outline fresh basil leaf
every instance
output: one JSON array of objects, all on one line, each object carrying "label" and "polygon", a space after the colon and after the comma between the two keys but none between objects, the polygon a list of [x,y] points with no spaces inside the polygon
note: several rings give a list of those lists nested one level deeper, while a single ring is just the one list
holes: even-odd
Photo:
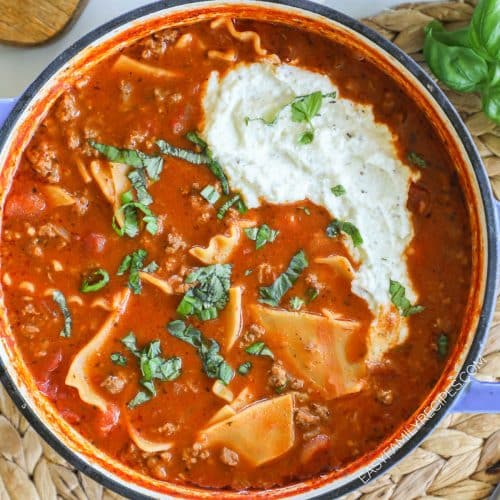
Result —
[{"label": "fresh basil leaf", "polygon": [[470,25],[469,39],[472,47],[481,57],[490,62],[500,62],[500,2],[497,0],[480,0],[475,8]]},{"label": "fresh basil leaf", "polygon": [[260,341],[259,341],[252,344],[245,349],[245,352],[250,355],[268,357],[274,360],[274,355],[272,352],[264,342]]},{"label": "fresh basil leaf", "polygon": [[153,201],[151,196],[147,189],[147,182],[145,177],[143,171],[135,169],[129,172],[128,177],[130,181],[136,192],[137,196],[138,202],[146,206],[150,205]]},{"label": "fresh basil leaf", "polygon": [[223,218],[227,212],[232,206],[240,201],[240,195],[236,195],[226,201],[219,209],[217,213],[217,217],[219,220],[223,219]]},{"label": "fresh basil leaf", "polygon": [[423,311],[425,307],[418,305],[412,305],[408,299],[405,294],[405,287],[398,282],[390,279],[390,285],[389,290],[391,301],[398,309],[402,316],[409,316]]},{"label": "fresh basil leaf", "polygon": [[420,168],[425,168],[427,167],[427,163],[425,159],[420,155],[413,151],[410,151],[407,155],[408,160],[414,165]]},{"label": "fresh basil leaf", "polygon": [[94,270],[88,275],[84,279],[81,285],[80,290],[81,292],[86,293],[94,292],[102,289],[108,284],[110,280],[109,275],[107,271],[101,268]]},{"label": "fresh basil leaf", "polygon": [[309,287],[306,291],[307,302],[309,303],[316,299],[319,295],[319,291],[318,289],[313,287]]},{"label": "fresh basil leaf", "polygon": [[128,409],[133,409],[147,402],[151,399],[151,395],[150,395],[143,391],[139,391],[134,397],[127,405]]},{"label": "fresh basil leaf", "polygon": [[345,194],[346,192],[345,188],[341,185],[339,184],[331,188],[331,192],[337,197],[339,197]]},{"label": "fresh basil leaf", "polygon": [[141,271],[150,273],[154,272],[158,269],[158,265],[153,261],[146,266],[144,266],[144,262],[147,256],[147,251],[143,249],[138,249],[130,254],[126,255],[121,262],[117,272],[117,276],[121,276],[128,272],[129,272],[128,287],[132,290],[134,294],[140,294],[142,290],[142,285],[139,273]]},{"label": "fresh basil leaf", "polygon": [[235,375],[233,370],[219,353],[220,349],[219,345],[215,340],[204,337],[199,330],[190,325],[186,325],[182,320],[174,320],[166,326],[167,331],[176,338],[187,343],[196,349],[200,358],[205,374],[210,378],[218,379],[227,385]]},{"label": "fresh basil leaf", "polygon": [[433,73],[447,86],[455,90],[463,92],[472,92],[480,89],[487,80],[488,76],[488,66],[484,59],[470,48],[457,45],[447,45],[440,36],[444,31],[443,25],[436,21],[432,21],[425,29],[424,55],[425,59]]},{"label": "fresh basil leaf", "polygon": [[274,306],[278,306],[285,293],[292,288],[293,285],[297,280],[299,276],[308,265],[308,262],[305,254],[303,250],[299,250],[292,258],[286,271],[279,276],[272,285],[259,288],[259,302]]},{"label": "fresh basil leaf", "polygon": [[449,341],[447,335],[443,333],[438,337],[437,342],[437,348],[439,356],[443,358],[447,356],[449,348]]},{"label": "fresh basil leaf", "polygon": [[137,347],[137,341],[134,333],[133,332],[129,332],[126,336],[121,339],[122,344],[131,352],[136,356],[139,356],[139,351]]},{"label": "fresh basil leaf", "polygon": [[301,122],[305,121],[310,122],[313,117],[317,115],[321,107],[323,99],[323,95],[319,90],[308,95],[302,97],[297,100],[291,104],[292,121],[297,122]]},{"label": "fresh basil leaf", "polygon": [[268,243],[274,242],[280,231],[271,229],[267,224],[264,224],[259,227],[245,228],[244,231],[247,237],[251,240],[256,242],[256,249],[260,249]]},{"label": "fresh basil leaf", "polygon": [[203,149],[203,153],[197,153],[193,151],[176,147],[163,140],[155,141],[163,154],[182,159],[190,163],[197,165],[207,165],[209,169],[213,174],[221,183],[222,190],[224,194],[228,195],[230,191],[227,178],[220,164],[214,159],[211,151],[205,142],[194,132],[191,132],[186,135],[186,138]]},{"label": "fresh basil leaf", "polygon": [[236,203],[236,208],[240,214],[245,214],[248,210],[248,208],[242,199],[240,198]]},{"label": "fresh basil leaf", "polygon": [[60,332],[60,337],[70,338],[72,331],[72,317],[69,309],[67,303],[66,299],[63,293],[59,290],[55,290],[52,295],[53,301],[58,305],[60,309],[64,319],[64,323],[63,327]]},{"label": "fresh basil leaf", "polygon": [[241,375],[247,375],[250,371],[252,367],[252,363],[249,361],[247,361],[239,365],[238,369],[237,367],[237,372]]},{"label": "fresh basil leaf", "polygon": [[107,158],[110,162],[122,163],[140,169],[145,169],[148,175],[151,180],[158,180],[163,168],[163,158],[156,156],[150,156],[140,151],[128,149],[117,148],[113,146],[102,144],[90,139],[88,142],[90,146],[97,150]]},{"label": "fresh basil leaf", "polygon": [[497,123],[500,123],[500,84],[496,84],[498,85],[488,87],[483,93],[482,98],[482,107],[484,112],[489,118]]},{"label": "fresh basil leaf", "polygon": [[309,130],[310,131],[306,131],[302,134],[301,135],[298,140],[299,144],[306,145],[312,143],[314,138],[314,132]]},{"label": "fresh basil leaf", "polygon": [[208,202],[213,205],[219,200],[220,196],[220,195],[214,186],[210,185],[207,185],[200,193],[201,196]]},{"label": "fresh basil leaf", "polygon": [[118,352],[113,352],[110,356],[111,361],[115,364],[119,366],[126,366],[127,364],[127,358],[122,354]]},{"label": "fresh basil leaf", "polygon": [[218,312],[224,309],[227,303],[232,269],[232,266],[228,264],[217,264],[198,268],[188,275],[185,281],[188,284],[197,283],[187,291],[177,309],[178,314],[184,317],[195,315],[202,320],[214,319],[218,316]]},{"label": "fresh basil leaf", "polygon": [[120,236],[126,235],[132,238],[139,234],[138,211],[143,212],[143,221],[145,224],[145,228],[150,234],[155,235],[158,230],[158,222],[156,217],[149,208],[140,202],[130,201],[132,195],[130,191],[122,194],[122,205],[118,210],[124,212],[124,225],[120,228],[117,222],[116,213],[113,217],[112,226],[116,233]]},{"label": "fresh basil leaf", "polygon": [[181,375],[182,365],[182,360],[178,357],[162,358],[161,345],[159,340],[155,340],[146,345],[141,349],[137,349],[136,338],[132,331],[127,336],[122,339],[122,343],[127,347],[138,360],[140,370],[141,374],[140,383],[148,392],[148,397],[147,401],[152,397],[156,396],[156,388],[154,382],[155,380],[166,381],[171,381],[176,379]]},{"label": "fresh basil leaf", "polygon": [[295,311],[297,311],[301,309],[305,303],[305,301],[299,297],[297,296],[295,296],[290,299],[290,308]]},{"label": "fresh basil leaf", "polygon": [[333,238],[338,236],[342,232],[343,232],[351,237],[354,246],[357,247],[363,243],[363,239],[359,231],[355,225],[349,222],[348,222],[335,219],[329,223],[326,229],[326,233],[328,237]]}]

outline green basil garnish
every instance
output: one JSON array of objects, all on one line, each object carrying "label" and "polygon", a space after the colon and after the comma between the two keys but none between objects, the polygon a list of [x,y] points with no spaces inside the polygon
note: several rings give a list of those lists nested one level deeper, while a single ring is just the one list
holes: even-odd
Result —
[{"label": "green basil garnish", "polygon": [[66,299],[63,293],[59,290],[55,290],[52,295],[53,300],[59,307],[63,316],[64,320],[64,325],[60,332],[60,337],[70,338],[72,331],[72,317],[69,309],[67,303]]},{"label": "green basil garnish", "polygon": [[259,227],[245,228],[244,231],[248,238],[256,243],[255,248],[259,249],[266,245],[267,243],[274,242],[280,231],[271,229],[267,224],[264,224]]},{"label": "green basil garnish", "polygon": [[215,340],[204,337],[199,330],[190,325],[186,325],[182,320],[176,320],[170,322],[166,327],[167,331],[174,337],[191,345],[196,349],[201,360],[204,372],[210,378],[218,379],[226,385],[229,383],[234,376],[234,371],[228,364],[220,354],[220,346]]},{"label": "green basil garnish", "polygon": [[182,359],[178,357],[162,358],[161,347],[159,340],[155,340],[147,344],[141,349],[138,348],[136,338],[134,332],[130,332],[122,340],[123,345],[137,358],[141,374],[141,378],[139,382],[148,392],[139,391],[135,397],[128,403],[128,408],[133,408],[148,401],[157,394],[154,380],[165,381],[171,381],[176,379],[181,375],[182,363]]},{"label": "green basil garnish", "polygon": [[130,254],[126,255],[121,262],[117,271],[117,275],[121,276],[128,272],[129,272],[128,287],[132,290],[134,294],[140,294],[142,290],[142,285],[139,273],[141,271],[149,273],[155,272],[160,267],[153,261],[145,267],[144,262],[147,256],[147,251],[143,249],[138,249]]},{"label": "green basil garnish", "polygon": [[330,222],[326,229],[326,233],[328,237],[333,238],[337,236],[342,232],[348,234],[351,238],[354,246],[356,247],[360,246],[363,242],[360,232],[354,224],[336,219],[335,219],[331,222]]},{"label": "green basil garnish", "polygon": [[331,192],[337,197],[339,197],[345,194],[346,192],[345,188],[340,184],[337,185],[331,188]]},{"label": "green basil garnish", "polygon": [[274,355],[264,342],[260,341],[259,341],[252,344],[245,349],[245,352],[250,355],[268,357],[274,360]]},{"label": "green basil garnish", "polygon": [[201,320],[206,320],[218,318],[218,312],[224,309],[227,303],[232,269],[232,266],[228,264],[217,264],[198,268],[187,276],[185,283],[190,284],[197,283],[186,292],[177,309],[177,313],[184,317],[195,315]]},{"label": "green basil garnish", "polygon": [[101,268],[100,268],[93,271],[84,279],[80,288],[80,292],[87,293],[98,291],[108,284],[110,279],[107,271]]},{"label": "green basil garnish", "polygon": [[217,213],[217,217],[219,220],[223,219],[228,210],[234,205],[240,202],[241,200],[240,195],[236,195],[226,201],[219,209]]},{"label": "green basil garnish", "polygon": [[220,195],[214,186],[210,185],[207,185],[200,193],[201,196],[208,202],[213,205],[214,204],[219,200],[220,196]]},{"label": "green basil garnish", "polygon": [[148,207],[137,201],[134,201],[133,196],[131,191],[127,191],[121,195],[122,206],[118,210],[123,212],[124,216],[124,222],[123,227],[120,228],[117,223],[116,214],[113,217],[112,226],[116,233],[120,236],[126,235],[132,238],[138,235],[140,230],[139,231],[138,213],[139,211],[143,213],[143,217],[142,219],[145,224],[145,228],[150,234],[155,235],[158,229],[158,223],[156,217]]},{"label": "green basil garnish", "polygon": [[279,276],[272,285],[259,288],[259,302],[274,306],[278,306],[285,293],[290,289],[297,280],[299,276],[308,265],[308,262],[305,254],[303,250],[299,250],[292,258],[286,271]]},{"label": "green basil garnish", "polygon": [[290,299],[290,308],[295,311],[297,311],[301,309],[305,303],[305,301],[299,297],[297,296],[295,296]]},{"label": "green basil garnish", "polygon": [[439,356],[443,358],[447,356],[449,347],[449,341],[447,335],[443,333],[438,337],[437,342],[437,348]]},{"label": "green basil garnish", "polygon": [[239,365],[238,369],[237,367],[237,372],[241,375],[247,375],[250,371],[252,367],[252,363],[249,361],[247,361]]},{"label": "green basil garnish", "polygon": [[390,279],[390,285],[389,289],[390,297],[392,302],[399,310],[402,316],[409,316],[423,311],[424,307],[420,305],[411,305],[405,294],[405,287],[398,282]]},{"label": "green basil garnish", "polygon": [[408,159],[411,163],[420,168],[425,168],[427,167],[427,163],[425,159],[420,155],[413,151],[410,151],[407,156]]},{"label": "green basil garnish", "polygon": [[115,364],[119,366],[126,366],[127,364],[127,358],[122,354],[118,352],[113,352],[110,356],[111,361]]}]

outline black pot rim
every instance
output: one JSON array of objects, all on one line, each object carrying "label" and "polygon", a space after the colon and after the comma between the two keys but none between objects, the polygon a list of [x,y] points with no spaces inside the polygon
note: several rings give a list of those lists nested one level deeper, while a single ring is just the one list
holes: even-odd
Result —
[{"label": "black pot rim", "polygon": [[[427,89],[453,126],[463,145],[471,162],[481,195],[486,221],[488,253],[486,282],[484,300],[475,335],[467,356],[455,380],[466,381],[471,377],[466,369],[477,361],[487,336],[489,323],[495,307],[498,264],[497,236],[498,232],[496,209],[487,175],[469,132],[455,109],[442,91],[417,63],[396,46],[362,23],[334,9],[306,0],[267,0],[265,4],[296,8],[325,17],[349,28],[374,43],[399,62]],[[112,30],[141,17],[174,7],[188,6],[193,3],[209,3],[214,0],[162,0],[130,11],[96,28],[70,46],[51,62],[24,92],[17,102],[0,131],[0,151],[5,145],[9,135],[19,117],[43,85],[69,60],[90,44]],[[16,386],[5,365],[0,358],[0,380],[18,408],[41,437],[57,452],[74,467],[104,486],[126,497],[136,499],[147,499],[152,497],[143,494],[102,472],[82,458],[60,440],[45,422],[41,420]],[[465,386],[464,382],[454,394],[448,393],[437,411],[420,427],[418,431],[372,472],[370,481],[377,478],[416,448],[429,434],[450,409]],[[312,490],[305,494],[310,498],[329,500],[349,493],[366,484],[358,477],[340,486],[334,486],[325,493],[316,493]],[[254,3],[243,0],[241,3]]]}]

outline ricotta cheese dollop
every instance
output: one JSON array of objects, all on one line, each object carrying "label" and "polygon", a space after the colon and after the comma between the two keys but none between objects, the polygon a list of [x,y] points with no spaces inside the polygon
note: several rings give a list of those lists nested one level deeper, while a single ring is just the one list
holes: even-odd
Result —
[{"label": "ricotta cheese dollop", "polygon": [[[396,280],[406,287],[408,298],[413,302],[415,298],[408,272],[404,252],[413,235],[411,218],[406,206],[409,185],[413,175],[410,168],[399,160],[390,130],[384,124],[376,123],[371,107],[341,97],[332,81],[325,75],[288,65],[272,65],[268,63],[255,63],[236,66],[221,78],[217,72],[212,73],[207,84],[203,103],[205,116],[203,135],[227,174],[232,188],[242,193],[249,207],[256,207],[264,200],[274,203],[287,203],[307,199],[326,208],[334,218],[353,223],[359,230],[364,241],[361,246],[354,248],[349,238],[344,238],[352,256],[361,264],[352,285],[353,292],[365,299],[375,315],[390,305],[389,279]],[[313,118],[314,138],[310,144],[300,144],[299,139],[307,128],[306,122],[293,122],[291,107],[286,105],[296,97],[310,94],[317,91],[327,94],[337,92],[336,99],[325,97],[318,115]],[[337,198],[330,189],[339,184],[345,188],[346,194]],[[271,126],[256,118],[273,119],[277,115],[276,120]]]}]

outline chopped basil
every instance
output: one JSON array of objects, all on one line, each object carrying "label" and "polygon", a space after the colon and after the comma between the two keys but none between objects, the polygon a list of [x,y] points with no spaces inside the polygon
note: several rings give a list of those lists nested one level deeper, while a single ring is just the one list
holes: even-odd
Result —
[{"label": "chopped basil", "polygon": [[449,345],[449,341],[447,335],[443,333],[438,337],[437,342],[437,348],[439,356],[443,358],[448,354]]},{"label": "chopped basil", "polygon": [[88,293],[97,291],[101,289],[108,284],[110,279],[107,271],[101,268],[92,271],[89,275],[87,275],[84,279],[79,290],[84,293]]},{"label": "chopped basil", "polygon": [[250,355],[268,357],[274,360],[274,355],[264,342],[260,341],[259,341],[252,344],[245,349],[245,352]]},{"label": "chopped basil", "polygon": [[220,196],[220,195],[214,186],[211,185],[207,185],[200,193],[200,194],[205,200],[213,205],[214,204],[219,200]]},{"label": "chopped basil", "polygon": [[305,302],[304,301],[304,300],[297,296],[295,296],[290,299],[290,308],[295,311],[297,311],[301,309]]},{"label": "chopped basil", "polygon": [[195,132],[191,132],[186,135],[187,139],[198,146],[202,149],[202,153],[197,153],[193,151],[176,147],[163,140],[155,141],[163,154],[182,159],[196,165],[207,165],[209,169],[213,174],[221,183],[222,190],[224,194],[228,195],[230,191],[227,178],[220,164],[214,159],[211,151],[206,144]]},{"label": "chopped basil", "polygon": [[227,303],[232,269],[232,266],[228,264],[217,264],[198,268],[187,276],[185,283],[190,284],[196,283],[197,284],[188,290],[181,301],[177,309],[178,314],[184,317],[195,315],[201,320],[216,319],[219,311],[223,310]]},{"label": "chopped basil", "polygon": [[150,205],[153,201],[151,196],[147,189],[147,181],[142,170],[131,170],[127,176],[135,190],[137,195],[138,202],[146,206]]},{"label": "chopped basil", "polygon": [[134,201],[133,196],[131,191],[127,191],[121,195],[122,206],[117,210],[123,212],[124,216],[124,222],[123,227],[120,228],[117,222],[116,214],[113,216],[112,225],[116,233],[120,236],[126,235],[132,238],[139,234],[138,211],[143,212],[143,221],[145,224],[145,228],[150,234],[155,235],[158,230],[158,225],[157,218],[149,208],[143,204],[137,201]]},{"label": "chopped basil", "polygon": [[420,168],[425,168],[427,167],[427,163],[425,159],[420,155],[415,152],[412,151],[408,153],[407,157],[410,162],[414,165]]},{"label": "chopped basil", "polygon": [[351,238],[354,246],[357,247],[363,243],[363,239],[358,229],[354,224],[336,219],[335,219],[329,223],[326,229],[326,233],[328,237],[333,238],[337,236],[342,232],[348,234]]},{"label": "chopped basil", "polygon": [[251,121],[260,121],[267,125],[274,125],[282,111],[289,106],[291,107],[291,113],[292,121],[297,122],[307,122],[309,129],[302,133],[298,140],[299,144],[310,144],[314,138],[314,128],[311,121],[320,111],[324,98],[336,99],[336,92],[328,93],[324,94],[319,91],[307,95],[297,96],[278,110],[270,119],[260,117],[256,118],[245,117],[245,122],[247,126]]},{"label": "chopped basil", "polygon": [[148,175],[151,180],[158,180],[163,168],[163,159],[159,156],[151,156],[136,150],[116,148],[116,147],[99,143],[93,140],[88,140],[89,145],[101,153],[111,162],[123,163],[136,168],[137,169],[145,169]]},{"label": "chopped basil", "polygon": [[309,303],[316,299],[319,295],[319,291],[318,289],[313,287],[309,287],[306,291],[307,302]]},{"label": "chopped basil", "polygon": [[111,361],[115,364],[121,366],[126,366],[127,364],[127,358],[122,354],[118,352],[113,352],[110,356]]},{"label": "chopped basil", "polygon": [[390,279],[390,284],[389,291],[391,300],[394,305],[399,309],[400,313],[404,316],[409,316],[423,311],[425,307],[418,305],[411,305],[405,294],[405,287],[398,282]]},{"label": "chopped basil", "polygon": [[153,261],[146,266],[144,266],[144,261],[147,256],[147,251],[143,249],[139,249],[125,256],[119,266],[117,273],[118,277],[124,275],[127,271],[129,272],[128,287],[132,290],[134,294],[140,294],[142,290],[142,285],[139,273],[141,271],[149,273],[154,272],[160,267]]},{"label": "chopped basil", "polygon": [[259,302],[274,306],[278,306],[283,296],[294,284],[304,269],[309,265],[305,254],[303,250],[299,250],[292,258],[286,271],[279,276],[272,285],[265,287],[259,287],[259,293],[260,297]]},{"label": "chopped basil", "polygon": [[339,197],[345,194],[346,192],[345,188],[341,185],[339,184],[331,188],[331,192],[337,197]]},{"label": "chopped basil", "polygon": [[282,393],[286,390],[288,386],[288,382],[286,382],[282,385],[277,387],[275,387],[275,391],[277,394],[281,394]]},{"label": "chopped basil", "polygon": [[209,378],[220,379],[226,386],[234,376],[234,371],[224,359],[220,353],[220,345],[213,339],[209,339],[203,336],[199,330],[190,325],[186,325],[182,320],[174,320],[166,326],[167,331],[174,337],[191,345],[196,349],[201,360],[204,372]]},{"label": "chopped basil", "polygon": [[[149,392],[144,394],[141,390],[128,405],[131,409],[147,401],[156,395],[155,380],[164,381],[173,381],[181,375],[182,363],[182,359],[178,357],[162,358],[161,347],[159,339],[146,344],[140,351],[137,347],[136,337],[133,332],[129,332],[122,340],[122,342],[138,360],[141,373],[140,384]],[[147,395],[147,399],[143,398]]]},{"label": "chopped basil", "polygon": [[66,299],[63,293],[59,290],[55,290],[52,295],[53,300],[59,307],[63,316],[64,320],[64,325],[60,332],[60,337],[70,338],[72,331],[72,319],[70,311],[68,307]]},{"label": "chopped basil", "polygon": [[143,391],[139,391],[133,399],[128,402],[127,406],[129,409],[133,409],[140,405],[141,405],[147,402],[151,399],[151,396]]},{"label": "chopped basil", "polygon": [[238,369],[237,367],[237,372],[241,375],[247,375],[250,371],[252,367],[252,363],[249,361],[247,361],[239,365]]},{"label": "chopped basil", "polygon": [[300,136],[298,142],[300,143],[298,144],[306,145],[312,143],[312,142],[314,138],[314,132],[312,131],[306,131]]},{"label": "chopped basil", "polygon": [[[240,202],[241,200],[240,195],[236,195],[226,201],[219,209],[217,213],[217,217],[219,220],[223,219],[223,218],[229,209],[235,204]],[[241,211],[238,206],[238,208],[241,214]]]},{"label": "chopped basil", "polygon": [[243,199],[240,198],[237,202],[236,204],[236,208],[240,214],[243,214],[247,212],[248,210],[247,206],[246,205],[243,200]]},{"label": "chopped basil", "polygon": [[244,231],[247,237],[251,240],[256,242],[256,250],[261,248],[268,243],[273,242],[279,234],[279,231],[271,229],[267,224],[264,224],[259,227],[245,228]]}]

